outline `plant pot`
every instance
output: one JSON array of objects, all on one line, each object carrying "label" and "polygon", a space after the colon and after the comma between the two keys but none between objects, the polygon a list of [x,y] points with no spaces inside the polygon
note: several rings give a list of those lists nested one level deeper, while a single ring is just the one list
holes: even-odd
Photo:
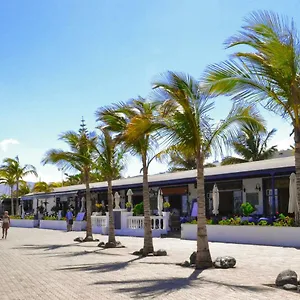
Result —
[{"label": "plant pot", "polygon": [[168,208],[164,208],[164,212],[169,212],[171,210]]},{"label": "plant pot", "polygon": [[127,212],[130,212],[131,211],[131,207],[127,207]]}]

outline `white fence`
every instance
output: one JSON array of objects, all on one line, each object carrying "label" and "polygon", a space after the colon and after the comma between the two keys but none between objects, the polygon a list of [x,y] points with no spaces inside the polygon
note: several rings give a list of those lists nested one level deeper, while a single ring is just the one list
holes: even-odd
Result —
[{"label": "white fence", "polygon": [[[121,229],[115,229],[115,234],[125,236],[144,236],[144,216],[132,216],[132,214],[125,211],[121,211],[121,221],[120,219]],[[163,213],[163,216],[151,216],[151,220],[152,236],[158,237],[162,234],[166,234],[169,229],[169,213]],[[92,224],[93,232],[95,233],[108,234],[108,215],[106,216],[92,216]]]}]

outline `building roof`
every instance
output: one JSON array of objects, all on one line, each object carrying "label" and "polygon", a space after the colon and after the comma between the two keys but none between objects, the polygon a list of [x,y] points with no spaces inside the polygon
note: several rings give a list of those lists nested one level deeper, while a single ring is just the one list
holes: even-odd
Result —
[{"label": "building roof", "polygon": [[[273,174],[289,174],[295,171],[295,160],[294,156],[251,162],[243,163],[232,165],[213,167],[204,169],[205,181],[211,181],[242,178],[264,176],[262,177],[270,176]],[[182,184],[192,183],[196,182],[196,170],[191,170],[187,171],[182,171],[178,172],[149,175],[149,186],[160,186]],[[68,193],[72,194],[85,190],[85,184],[80,185],[66,186],[64,187],[56,188],[50,193],[41,193],[29,194],[21,198],[22,199],[45,196],[57,196]],[[137,176],[135,177],[126,178],[113,181],[113,189],[122,189],[133,188],[142,186],[142,176]],[[90,183],[91,191],[99,191],[107,189],[107,183],[105,182]]]}]

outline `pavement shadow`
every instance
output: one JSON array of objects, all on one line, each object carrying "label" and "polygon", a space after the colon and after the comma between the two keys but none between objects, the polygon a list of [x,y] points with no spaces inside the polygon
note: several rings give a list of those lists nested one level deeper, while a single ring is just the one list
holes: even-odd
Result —
[{"label": "pavement shadow", "polygon": [[261,293],[270,290],[269,288],[261,286],[237,285],[221,282],[211,280],[207,280],[203,278],[198,278],[202,271],[203,270],[195,270],[187,277],[173,277],[162,279],[140,279],[112,281],[100,281],[93,284],[100,285],[108,285],[115,289],[117,293],[129,294],[131,298],[141,299],[150,298],[155,298],[163,295],[166,296],[170,294],[179,290],[186,289],[193,286],[197,286],[199,289],[199,295],[201,292],[201,288],[205,288],[208,285],[215,285],[216,288],[222,287],[226,287],[233,291],[242,291],[256,293]]},{"label": "pavement shadow", "polygon": [[13,248],[16,249],[24,249],[37,250],[41,250],[48,251],[55,250],[63,248],[75,246],[79,246],[81,244],[79,243],[73,243],[71,244],[59,244],[41,245],[35,245],[31,244],[25,245],[18,247]]},{"label": "pavement shadow", "polygon": [[109,263],[87,264],[86,264],[75,266],[70,266],[62,268],[56,269],[58,271],[76,271],[95,272],[109,272],[118,271],[124,269],[129,265],[134,262],[140,259],[142,259],[142,257],[137,257],[128,261]]}]

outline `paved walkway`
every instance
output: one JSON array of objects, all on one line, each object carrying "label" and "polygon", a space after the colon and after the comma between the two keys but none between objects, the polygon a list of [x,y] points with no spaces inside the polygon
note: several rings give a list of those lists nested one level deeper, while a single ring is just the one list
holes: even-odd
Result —
[{"label": "paved walkway", "polygon": [[[252,299],[300,299],[300,295],[272,288],[265,285],[273,283],[278,273],[284,269],[291,268],[300,274],[300,251],[292,248],[287,248],[211,243],[210,245],[213,258],[220,255],[232,255],[238,260],[236,269],[222,270],[211,269],[200,272],[187,268],[176,267],[176,263],[186,260],[195,248],[195,242],[176,239],[155,239],[155,247],[167,249],[169,257],[150,257],[138,259],[129,253],[142,247],[143,239],[126,237],[118,239],[128,248],[103,250],[96,247],[97,243],[78,244],[73,242],[74,238],[85,233],[66,232],[37,229],[10,228],[8,240],[0,240],[0,286],[1,300],[20,299],[24,300],[47,299],[79,300],[94,299],[169,299],[184,300],[203,299],[207,300],[214,299],[241,299],[245,300]],[[107,237],[94,235],[102,241],[106,241]]]}]

